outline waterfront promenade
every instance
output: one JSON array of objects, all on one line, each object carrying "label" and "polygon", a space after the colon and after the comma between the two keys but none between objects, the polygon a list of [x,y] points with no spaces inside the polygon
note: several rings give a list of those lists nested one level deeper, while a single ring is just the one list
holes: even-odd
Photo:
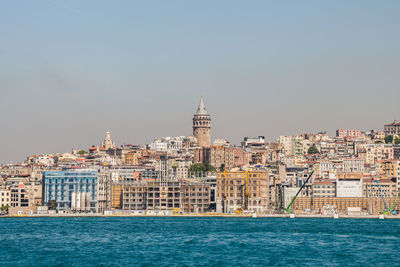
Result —
[{"label": "waterfront promenade", "polygon": [[235,214],[219,214],[215,213],[201,214],[181,214],[161,215],[163,214],[155,215],[145,215],[120,214],[106,215],[97,213],[91,214],[92,213],[86,214],[88,213],[72,214],[64,213],[62,214],[45,214],[37,215],[39,214],[29,215],[1,216],[0,218],[25,218],[23,217],[37,218],[41,217],[46,218],[55,218],[60,217],[58,218],[79,217],[157,217],[161,218],[166,217],[175,217],[179,218],[186,217],[204,217],[239,218],[251,218],[255,219],[260,218],[286,218],[290,219],[297,218],[313,218],[330,219],[328,218],[337,219],[400,219],[400,215],[339,215],[335,218],[336,217],[332,215],[312,214],[295,214],[294,216],[289,214],[272,214],[264,215],[242,214],[241,215]]}]

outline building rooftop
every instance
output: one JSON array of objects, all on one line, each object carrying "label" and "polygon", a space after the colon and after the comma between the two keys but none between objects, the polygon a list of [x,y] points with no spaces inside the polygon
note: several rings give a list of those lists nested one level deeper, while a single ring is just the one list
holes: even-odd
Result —
[{"label": "building rooftop", "polygon": [[400,126],[400,121],[395,120],[393,123],[385,124],[385,126]]}]

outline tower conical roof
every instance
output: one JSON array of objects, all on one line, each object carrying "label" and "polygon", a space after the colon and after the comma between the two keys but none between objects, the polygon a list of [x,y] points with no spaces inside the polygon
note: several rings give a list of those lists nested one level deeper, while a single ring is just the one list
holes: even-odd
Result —
[{"label": "tower conical roof", "polygon": [[196,115],[208,115],[208,113],[205,108],[203,97],[202,95],[200,101],[200,102],[198,107]]}]

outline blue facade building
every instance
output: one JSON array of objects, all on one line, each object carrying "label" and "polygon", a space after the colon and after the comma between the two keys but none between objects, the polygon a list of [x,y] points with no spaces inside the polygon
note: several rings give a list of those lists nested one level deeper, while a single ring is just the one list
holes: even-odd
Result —
[{"label": "blue facade building", "polygon": [[70,170],[58,171],[48,171],[43,173],[43,204],[48,206],[50,201],[56,201],[57,209],[58,212],[63,212],[67,211],[76,212],[98,212],[98,173],[96,170],[84,169],[68,169]]}]

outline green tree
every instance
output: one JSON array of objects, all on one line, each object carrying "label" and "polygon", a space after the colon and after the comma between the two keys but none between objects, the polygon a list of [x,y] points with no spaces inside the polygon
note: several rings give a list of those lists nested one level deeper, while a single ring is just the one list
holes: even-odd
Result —
[{"label": "green tree", "polygon": [[222,173],[225,169],[225,165],[226,164],[222,163],[220,169],[220,170]]},{"label": "green tree", "polygon": [[51,200],[48,202],[48,206],[49,210],[56,210],[57,206],[57,204],[56,200]]},{"label": "green tree", "polygon": [[394,142],[396,145],[400,144],[400,137],[396,137],[394,141]]},{"label": "green tree", "polygon": [[82,156],[86,154],[88,154],[88,152],[84,150],[79,150],[78,153],[81,157]]},{"label": "green tree", "polygon": [[308,154],[318,154],[319,152],[317,148],[316,149],[315,145],[312,145],[308,150]]},{"label": "green tree", "polygon": [[216,170],[214,166],[210,165],[208,161],[207,160],[204,164],[206,171],[207,172],[216,172]]},{"label": "green tree", "polygon": [[393,143],[393,136],[391,135],[389,135],[385,137],[385,143]]},{"label": "green tree", "polygon": [[216,172],[216,171],[215,167],[214,167],[207,162],[203,163],[198,163],[192,164],[189,170],[192,174],[194,173],[211,172]]},{"label": "green tree", "polygon": [[1,206],[0,210],[3,211],[9,212],[8,211],[9,207],[8,203],[7,205]]},{"label": "green tree", "polygon": [[205,167],[204,164],[200,163],[194,163],[196,164],[192,164],[189,170],[192,173],[204,172],[205,171]]}]

